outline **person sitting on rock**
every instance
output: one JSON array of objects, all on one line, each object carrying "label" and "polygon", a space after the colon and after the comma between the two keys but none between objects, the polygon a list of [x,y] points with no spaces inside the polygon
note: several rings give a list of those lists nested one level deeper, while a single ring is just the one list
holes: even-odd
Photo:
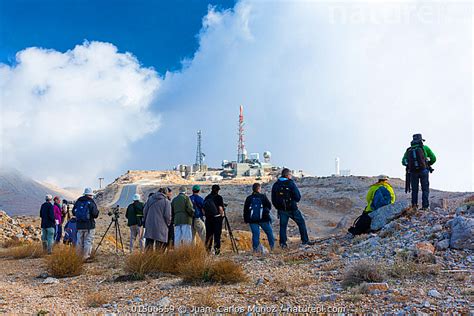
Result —
[{"label": "person sitting on rock", "polygon": [[388,181],[388,176],[384,175],[380,175],[378,178],[378,182],[374,184],[370,187],[366,197],[367,205],[361,216],[356,219],[353,226],[349,228],[349,234],[356,235],[365,234],[370,231],[371,219],[369,213],[382,207],[394,203],[396,198],[394,191]]}]

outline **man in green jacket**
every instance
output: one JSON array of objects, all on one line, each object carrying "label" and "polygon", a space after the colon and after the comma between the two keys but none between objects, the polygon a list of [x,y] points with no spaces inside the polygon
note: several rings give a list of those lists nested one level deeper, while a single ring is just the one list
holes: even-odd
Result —
[{"label": "man in green jacket", "polygon": [[436,161],[436,157],[432,150],[422,142],[426,141],[423,139],[421,134],[415,134],[411,143],[411,145],[406,151],[402,159],[402,165],[406,166],[407,170],[409,174],[412,193],[412,198],[411,200],[412,208],[418,209],[418,198],[419,184],[421,181],[422,197],[422,210],[428,210],[429,206],[429,173],[433,171],[432,166]]},{"label": "man in green jacket", "polygon": [[179,188],[179,194],[173,199],[171,203],[174,221],[174,243],[175,247],[176,247],[183,243],[192,243],[192,222],[194,214],[194,210],[190,198],[186,194],[186,187],[183,186]]},{"label": "man in green jacket", "polygon": [[142,251],[143,247],[143,240],[141,237],[141,231],[143,215],[144,204],[140,200],[140,195],[136,193],[133,197],[133,202],[128,207],[125,215],[127,219],[127,224],[130,228],[130,252],[132,252],[135,239],[138,237],[139,239],[139,246]]}]

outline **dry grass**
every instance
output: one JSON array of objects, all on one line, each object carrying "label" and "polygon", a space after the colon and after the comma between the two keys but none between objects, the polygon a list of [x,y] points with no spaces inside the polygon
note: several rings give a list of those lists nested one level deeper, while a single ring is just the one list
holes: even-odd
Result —
[{"label": "dry grass", "polygon": [[0,257],[7,258],[15,259],[36,258],[41,258],[44,254],[42,244],[37,242],[32,243],[26,243],[16,246],[5,249],[0,253]]},{"label": "dry grass", "polygon": [[44,259],[45,260],[48,272],[53,276],[58,278],[76,276],[81,274],[83,270],[83,260],[82,256],[78,255],[74,247],[62,245],[57,245],[53,250],[52,254]]},{"label": "dry grass", "polygon": [[10,248],[22,246],[26,244],[28,244],[28,242],[23,240],[19,240],[18,238],[12,238],[3,242],[2,245],[3,248]]},{"label": "dry grass", "polygon": [[96,291],[98,292],[93,292],[85,296],[85,303],[87,307],[96,308],[100,307],[105,304],[108,303],[109,299],[107,295],[106,295],[102,292]]},{"label": "dry grass", "polygon": [[374,261],[366,260],[361,260],[348,268],[345,273],[341,284],[345,287],[352,287],[360,284],[364,282],[379,282],[383,281],[385,275],[383,267],[378,263]]},{"label": "dry grass", "polygon": [[440,266],[432,264],[420,263],[414,260],[410,257],[401,256],[395,259],[394,263],[386,268],[386,272],[389,277],[400,279],[404,279],[411,278],[417,276],[426,276],[435,275],[439,274]]},{"label": "dry grass", "polygon": [[212,263],[209,269],[209,275],[210,281],[215,282],[227,284],[232,284],[242,282],[246,280],[247,278],[241,266],[234,262],[228,259],[221,259]]},{"label": "dry grass", "polygon": [[217,292],[215,288],[208,288],[210,289],[205,289],[197,294],[194,298],[194,306],[201,307],[210,307],[215,309],[220,305],[216,302],[215,297]]},{"label": "dry grass", "polygon": [[247,278],[244,272],[240,265],[228,259],[223,259],[217,260],[208,256],[206,251],[202,246],[184,245],[164,253],[155,252],[151,251],[142,253],[134,253],[129,256],[126,261],[125,270],[133,275],[138,279],[142,279],[148,274],[160,272],[173,274],[182,277],[185,282],[197,284],[202,282],[225,283],[235,283],[243,281]]}]

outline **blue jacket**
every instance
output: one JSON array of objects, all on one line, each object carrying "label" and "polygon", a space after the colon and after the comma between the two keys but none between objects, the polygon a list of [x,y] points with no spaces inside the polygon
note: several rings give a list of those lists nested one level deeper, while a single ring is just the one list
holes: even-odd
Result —
[{"label": "blue jacket", "polygon": [[[298,209],[297,203],[301,200],[301,194],[294,181],[283,177],[280,177],[275,183],[272,188],[272,203],[276,209],[280,211],[284,210],[289,211],[294,211]],[[280,194],[286,187],[288,190],[287,199],[289,200],[285,201],[285,200]]]},{"label": "blue jacket", "polygon": [[80,229],[85,230],[95,229],[95,220],[99,215],[99,211],[96,204],[91,197],[83,196],[76,201],[76,203],[73,208],[72,212],[75,217],[76,215],[76,207],[79,201],[88,201],[90,202],[89,206],[90,218],[88,221],[84,222],[77,221],[77,229],[80,230]]},{"label": "blue jacket", "polygon": [[197,194],[193,194],[189,196],[193,206],[194,210],[194,218],[198,218],[203,219],[204,215],[203,210],[204,199],[199,195]]},{"label": "blue jacket", "polygon": [[54,228],[55,226],[54,208],[52,203],[48,202],[44,202],[41,206],[40,210],[41,224],[41,228]]}]

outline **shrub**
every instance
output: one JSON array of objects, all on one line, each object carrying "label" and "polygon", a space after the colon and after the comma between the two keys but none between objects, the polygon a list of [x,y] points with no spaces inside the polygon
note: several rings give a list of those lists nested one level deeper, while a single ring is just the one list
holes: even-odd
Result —
[{"label": "shrub", "polygon": [[2,245],[3,248],[11,248],[15,247],[22,246],[28,243],[27,241],[21,240],[17,238],[12,238],[3,242]]},{"label": "shrub", "polygon": [[3,250],[0,254],[1,257],[8,258],[16,259],[33,258],[41,258],[44,254],[42,244],[37,242],[32,243],[26,243]]},{"label": "shrub", "polygon": [[152,251],[148,251],[146,252],[135,252],[129,255],[126,260],[125,264],[125,268],[126,272],[131,273],[133,277],[133,279],[140,280],[144,279],[145,275],[151,273],[159,271],[159,267],[160,253]]},{"label": "shrub", "polygon": [[197,264],[202,266],[208,255],[204,247],[197,245],[182,245],[178,247],[171,250],[166,253],[161,255],[161,260],[159,260],[159,271],[167,273],[179,274],[181,267],[181,265],[186,264],[192,261]]},{"label": "shrub", "polygon": [[95,308],[100,307],[104,304],[108,303],[109,300],[107,296],[101,292],[93,292],[85,296],[85,302],[87,307]]},{"label": "shrub", "polygon": [[343,278],[342,285],[345,287],[350,287],[358,285],[364,282],[379,282],[383,281],[384,277],[384,271],[383,267],[379,264],[373,261],[367,260],[361,260],[351,266],[347,269]]},{"label": "shrub", "polygon": [[437,265],[421,263],[417,263],[409,258],[400,258],[400,257],[395,260],[393,264],[386,269],[387,273],[390,277],[401,279],[410,278],[416,276],[421,276],[436,275],[439,273],[440,267]]},{"label": "shrub", "polygon": [[47,269],[50,274],[55,277],[67,277],[76,276],[81,274],[83,269],[83,260],[82,256],[78,255],[74,247],[62,245],[57,245],[53,250],[52,254],[45,258]]},{"label": "shrub", "polygon": [[213,262],[209,269],[209,273],[208,273],[210,281],[229,284],[234,283],[238,283],[246,280],[246,276],[241,266],[234,262],[228,259],[220,259],[220,260]]}]

